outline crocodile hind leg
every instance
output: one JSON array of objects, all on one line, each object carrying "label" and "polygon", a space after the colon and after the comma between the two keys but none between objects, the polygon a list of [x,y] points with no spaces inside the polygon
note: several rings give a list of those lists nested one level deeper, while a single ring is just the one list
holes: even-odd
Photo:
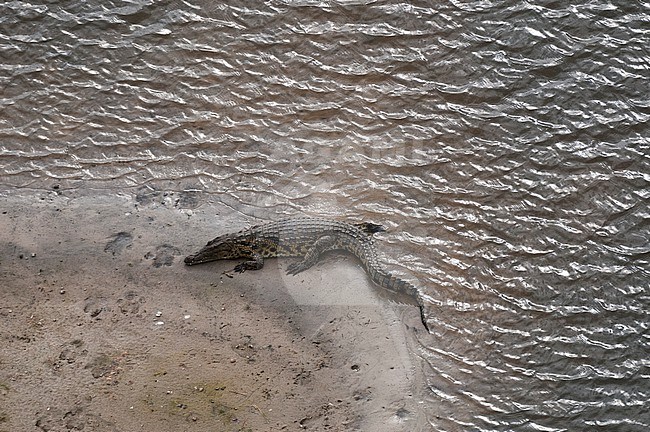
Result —
[{"label": "crocodile hind leg", "polygon": [[372,235],[379,232],[387,232],[386,228],[381,225],[376,224],[369,222],[363,222],[359,223],[353,225],[367,234]]},{"label": "crocodile hind leg", "polygon": [[334,243],[335,239],[330,236],[322,236],[312,246],[302,260],[291,264],[287,268],[287,274],[295,275],[313,266],[318,260],[321,254],[327,251]]}]

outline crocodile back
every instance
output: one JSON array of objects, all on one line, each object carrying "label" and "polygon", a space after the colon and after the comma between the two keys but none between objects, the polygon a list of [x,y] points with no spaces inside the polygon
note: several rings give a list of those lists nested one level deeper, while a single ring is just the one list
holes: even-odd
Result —
[{"label": "crocodile back", "polygon": [[256,246],[256,250],[265,257],[287,257],[304,256],[313,246],[318,239],[325,237],[332,237],[333,243],[327,250],[343,250],[352,253],[365,263],[369,258],[374,256],[374,243],[371,235],[354,225],[344,222],[322,218],[303,217],[280,220],[252,227],[241,234],[262,240]]},{"label": "crocodile back", "polygon": [[372,235],[364,231],[357,226],[344,222],[324,218],[302,217],[280,220],[257,226],[252,227],[247,234],[255,238],[268,240],[266,244],[261,244],[257,249],[265,257],[280,257],[303,256],[308,253],[318,239],[329,235],[333,240],[333,244],[327,249],[331,251],[339,250],[346,251],[356,256],[361,262],[373,282],[384,288],[413,296],[417,291],[416,287],[405,281],[386,272],[379,263]]}]

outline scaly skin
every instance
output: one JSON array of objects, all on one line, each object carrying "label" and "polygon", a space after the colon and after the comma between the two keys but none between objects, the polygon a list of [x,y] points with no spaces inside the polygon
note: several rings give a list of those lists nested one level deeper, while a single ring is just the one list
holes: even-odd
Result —
[{"label": "scaly skin", "polygon": [[323,218],[300,217],[281,220],[260,225],[231,234],[227,234],[213,239],[197,253],[187,256],[184,261],[187,266],[218,260],[243,258],[247,260],[234,267],[236,272],[261,269],[264,264],[264,258],[287,257],[301,257],[303,259],[288,266],[287,273],[295,275],[313,266],[324,252],[338,250],[347,251],[359,259],[373,282],[380,286],[389,290],[406,294],[415,299],[420,309],[421,319],[425,328],[429,331],[424,312],[424,304],[419,292],[415,286],[390,274],[379,265],[372,234],[386,230],[382,227],[371,223],[352,224]]}]

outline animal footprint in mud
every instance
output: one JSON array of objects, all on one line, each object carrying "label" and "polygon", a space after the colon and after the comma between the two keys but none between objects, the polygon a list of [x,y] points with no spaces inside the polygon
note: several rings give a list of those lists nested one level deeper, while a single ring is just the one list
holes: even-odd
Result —
[{"label": "animal footprint in mud", "polygon": [[94,297],[90,296],[92,297],[87,297],[84,301],[84,312],[89,314],[91,318],[97,318],[100,314],[108,309],[107,302],[105,298],[98,297]]},{"label": "animal footprint in mud", "polygon": [[67,343],[62,346],[62,350],[58,357],[53,366],[55,370],[59,369],[65,364],[71,364],[75,362],[78,358],[86,355],[87,351],[84,347],[84,342],[78,338]]},{"label": "animal footprint in mud", "polygon": [[194,209],[198,207],[201,203],[201,193],[196,191],[182,191],[179,196],[179,197],[175,202],[175,207],[182,209]]},{"label": "animal footprint in mud", "polygon": [[126,232],[119,232],[113,236],[112,240],[107,243],[104,249],[104,252],[110,252],[114,255],[118,255],[123,252],[124,249],[130,247],[132,244],[133,239],[132,235]]},{"label": "animal footprint in mud", "polygon": [[140,306],[145,303],[145,298],[141,296],[135,291],[127,291],[124,296],[118,299],[117,302],[118,307],[121,313],[126,314],[138,314],[140,311]]},{"label": "animal footprint in mud", "polygon": [[153,266],[157,268],[164,266],[171,266],[173,262],[175,256],[179,256],[181,253],[179,249],[167,244],[163,244],[156,248],[155,252],[149,252],[145,255],[145,259],[153,259]]}]

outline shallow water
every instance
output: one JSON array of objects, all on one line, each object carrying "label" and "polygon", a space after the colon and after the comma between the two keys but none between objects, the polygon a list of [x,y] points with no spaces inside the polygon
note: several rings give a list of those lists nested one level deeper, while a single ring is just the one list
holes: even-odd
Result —
[{"label": "shallow water", "polygon": [[144,199],[151,190],[185,191],[186,200],[223,202],[247,216],[241,223],[298,213],[367,219],[385,224],[391,231],[380,238],[383,262],[419,285],[427,300],[431,336],[421,337],[419,352],[427,374],[425,411],[450,413],[428,418],[432,430],[646,430],[648,426],[649,332],[650,108],[649,4],[642,2],[547,2],[535,4],[506,1],[394,2],[317,1],[231,2],[227,5],[198,1],[66,2],[13,2],[0,5],[0,186],[8,193],[33,189],[132,191]]}]

